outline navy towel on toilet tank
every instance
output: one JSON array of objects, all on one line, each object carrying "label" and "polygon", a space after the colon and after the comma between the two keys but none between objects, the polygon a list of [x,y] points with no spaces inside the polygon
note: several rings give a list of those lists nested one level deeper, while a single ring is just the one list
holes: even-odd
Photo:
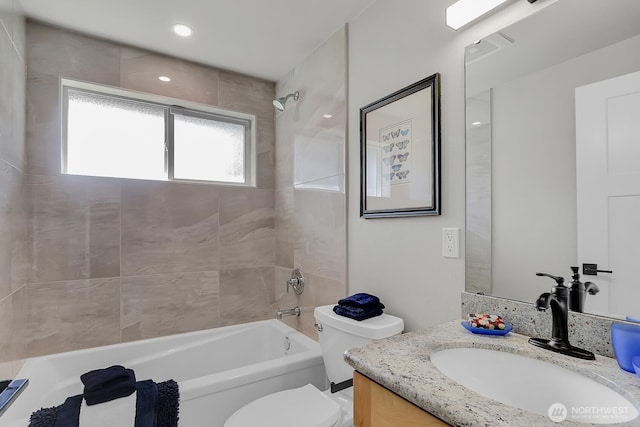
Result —
[{"label": "navy towel on toilet tank", "polygon": [[338,305],[334,306],[333,310],[336,314],[356,320],[360,321],[381,315],[385,307],[376,296],[365,293],[358,293],[343,299],[339,300]]},{"label": "navy towel on toilet tank", "polygon": [[[376,296],[365,293],[358,293],[345,298],[338,301],[339,305],[352,307],[363,308],[368,308],[377,307],[382,304],[377,296]],[[384,308],[384,305],[381,306]]]},{"label": "navy towel on toilet tank", "polygon": [[364,309],[360,308],[338,305],[334,306],[333,310],[336,314],[356,320],[360,321],[375,317],[383,314],[384,305],[380,304],[381,305]]}]

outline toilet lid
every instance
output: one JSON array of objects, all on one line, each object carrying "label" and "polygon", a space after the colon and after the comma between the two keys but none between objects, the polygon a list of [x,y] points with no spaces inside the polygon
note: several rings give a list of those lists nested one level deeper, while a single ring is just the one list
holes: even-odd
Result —
[{"label": "toilet lid", "polygon": [[249,426],[272,427],[332,427],[340,419],[341,410],[339,405],[312,385],[308,384],[302,387],[271,394],[258,399],[244,406],[234,413],[225,423],[223,427],[245,427]]}]

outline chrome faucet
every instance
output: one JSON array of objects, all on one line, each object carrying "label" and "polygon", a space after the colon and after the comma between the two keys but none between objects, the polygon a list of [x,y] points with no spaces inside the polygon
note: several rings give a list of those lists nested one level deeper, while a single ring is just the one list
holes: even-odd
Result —
[{"label": "chrome faucet", "polygon": [[530,338],[528,342],[533,345],[563,354],[589,360],[596,359],[592,352],[576,347],[572,346],[569,341],[568,323],[569,301],[569,295],[570,289],[564,284],[564,277],[555,276],[545,273],[536,273],[537,276],[543,276],[551,278],[556,281],[556,285],[552,288],[551,292],[544,293],[535,301],[534,306],[538,311],[545,311],[550,308],[552,312],[552,339]]},{"label": "chrome faucet", "polygon": [[296,308],[288,309],[278,309],[276,314],[276,318],[280,320],[284,316],[295,316],[299,317],[301,313],[301,311],[299,307],[294,307]]}]

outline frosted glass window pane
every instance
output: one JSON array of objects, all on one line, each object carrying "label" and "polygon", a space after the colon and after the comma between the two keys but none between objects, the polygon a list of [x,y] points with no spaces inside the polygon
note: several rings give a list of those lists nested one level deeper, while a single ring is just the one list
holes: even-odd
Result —
[{"label": "frosted glass window pane", "polygon": [[174,178],[181,179],[245,183],[245,168],[244,164],[245,154],[245,126],[237,124],[215,121],[210,119],[200,118],[175,114],[174,119]]},{"label": "frosted glass window pane", "polygon": [[105,97],[69,90],[68,95],[67,154],[66,172],[70,174],[159,180],[166,180],[165,163],[165,107],[133,102],[122,99]]}]

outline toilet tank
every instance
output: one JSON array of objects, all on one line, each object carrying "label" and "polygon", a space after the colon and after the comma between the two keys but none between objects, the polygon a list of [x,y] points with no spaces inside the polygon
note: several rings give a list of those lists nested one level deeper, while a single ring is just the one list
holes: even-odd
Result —
[{"label": "toilet tank", "polygon": [[396,335],[402,332],[404,327],[403,319],[385,314],[361,321],[358,321],[333,313],[334,304],[315,308],[314,314],[319,330],[318,335],[328,379],[336,384],[353,378],[353,369],[344,360],[343,356],[345,351],[352,348],[365,345],[371,341]]}]

